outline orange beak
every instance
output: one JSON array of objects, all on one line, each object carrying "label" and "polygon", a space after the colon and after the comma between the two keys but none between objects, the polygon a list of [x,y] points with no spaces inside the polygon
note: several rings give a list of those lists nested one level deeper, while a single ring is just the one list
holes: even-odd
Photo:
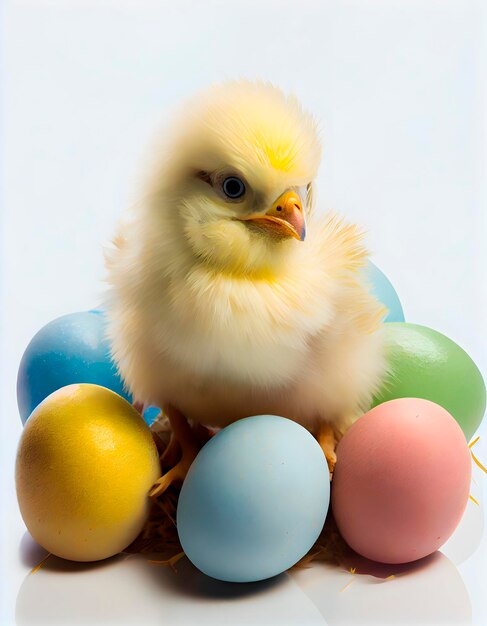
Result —
[{"label": "orange beak", "polygon": [[283,237],[293,237],[301,241],[305,240],[306,230],[306,226],[301,201],[297,193],[293,191],[287,191],[280,196],[276,200],[265,214],[254,215],[244,219]]}]

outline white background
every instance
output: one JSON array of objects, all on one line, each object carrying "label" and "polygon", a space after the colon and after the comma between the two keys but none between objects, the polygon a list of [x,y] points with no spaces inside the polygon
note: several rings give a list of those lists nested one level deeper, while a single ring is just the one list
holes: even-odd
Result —
[{"label": "white background", "polygon": [[[40,599],[56,600],[45,571],[26,579],[33,546],[25,550],[24,528],[17,510],[13,485],[15,450],[21,430],[15,399],[16,372],[22,352],[35,331],[55,316],[95,306],[103,289],[102,245],[112,236],[117,217],[130,202],[144,149],[169,111],[190,94],[213,81],[241,76],[266,78],[295,93],[321,121],[325,155],[319,179],[319,207],[337,209],[367,228],[374,260],[391,279],[403,302],[407,320],[432,326],[460,343],[487,374],[487,250],[485,122],[486,94],[485,14],[479,1],[460,0],[218,1],[75,0],[4,1],[2,11],[1,331],[1,435],[2,595],[2,623],[13,623],[17,592],[25,577],[21,606],[33,618]],[[474,623],[487,623],[487,604],[481,587],[485,584],[486,540],[473,556],[467,544],[482,537],[482,510],[469,503],[468,518],[446,555],[425,579],[409,575],[409,588],[398,579],[387,583],[392,592],[366,590],[364,606],[378,593],[376,606],[392,606],[384,621],[406,619],[416,596],[426,606],[430,597],[432,619],[441,615],[441,594],[456,601],[455,590],[462,579],[468,597],[459,592],[458,605],[470,598]],[[107,611],[90,612],[90,589],[109,594],[109,581],[118,581],[111,591],[118,600],[139,581],[130,562],[110,564],[110,570],[99,568],[73,580],[63,572],[55,579],[64,598],[65,622],[78,601],[83,623],[111,618],[116,602],[107,602]],[[214,593],[212,602],[191,600],[200,619],[238,621],[292,620],[281,588],[223,603]],[[308,588],[301,623],[346,623],[353,615],[328,612],[335,596],[313,593]],[[191,604],[182,618],[177,605],[189,600],[172,595],[175,614],[164,623],[191,623]],[[334,589],[317,567],[313,584]],[[141,582],[140,595],[150,607],[153,596]],[[481,499],[487,476],[478,474],[477,497]],[[478,456],[487,460],[484,436],[476,447]],[[380,619],[364,607],[364,621]],[[356,582],[345,593],[359,593],[362,587]],[[88,589],[80,598],[73,592],[80,587]],[[413,618],[428,620],[420,611]]]}]

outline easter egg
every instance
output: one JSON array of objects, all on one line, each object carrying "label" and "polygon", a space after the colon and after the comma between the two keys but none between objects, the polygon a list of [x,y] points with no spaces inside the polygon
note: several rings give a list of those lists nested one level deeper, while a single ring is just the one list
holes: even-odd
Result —
[{"label": "easter egg", "polygon": [[363,271],[364,278],[370,284],[372,292],[379,301],[389,310],[384,322],[404,322],[405,318],[401,303],[396,291],[387,276],[372,262],[369,260]]},{"label": "easter egg", "polygon": [[458,421],[468,441],[472,437],[483,417],[486,405],[486,389],[481,373],[476,365],[466,352],[448,337],[427,327],[408,323],[391,323],[384,327],[384,336],[391,373],[373,402],[374,406],[393,399],[404,397],[416,397],[430,400],[442,406]]},{"label": "easter egg", "polygon": [[35,408],[42,400],[55,390],[72,383],[92,383],[106,387],[130,400],[130,396],[124,389],[123,383],[110,356],[110,345],[105,336],[105,316],[101,310],[93,310],[65,315],[52,321],[38,331],[29,344],[25,351],[20,364],[17,381],[17,398],[20,415],[24,423]]},{"label": "easter egg", "polygon": [[177,527],[183,550],[196,567],[209,576],[220,580],[234,582],[248,582],[269,578],[284,571],[293,565],[309,551],[321,532],[329,505],[329,473],[325,457],[318,443],[306,429],[289,419],[271,415],[262,415],[242,419],[219,431],[201,450],[191,467],[181,490],[177,512]]},{"label": "easter egg", "polygon": [[161,474],[157,450],[148,427],[141,416],[125,399],[106,388],[90,384],[73,384],[55,391],[39,404],[27,422],[20,440],[16,464],[16,490],[21,514],[32,537],[49,552],[64,558],[77,561],[93,561],[103,559],[118,553],[129,545],[138,535],[147,518],[149,510],[148,491]]},{"label": "easter egg", "polygon": [[150,426],[156,422],[161,416],[161,409],[156,406],[149,406],[144,409],[143,413],[143,417],[148,426]]},{"label": "easter egg", "polygon": [[371,410],[354,423],[337,446],[337,458],[332,487],[332,508],[337,525],[345,541],[357,552],[366,558],[385,563],[404,563],[414,561],[434,552],[450,537],[460,521],[468,500],[471,477],[471,459],[469,449],[459,425],[444,408],[427,400],[412,398],[403,398],[384,403]]}]

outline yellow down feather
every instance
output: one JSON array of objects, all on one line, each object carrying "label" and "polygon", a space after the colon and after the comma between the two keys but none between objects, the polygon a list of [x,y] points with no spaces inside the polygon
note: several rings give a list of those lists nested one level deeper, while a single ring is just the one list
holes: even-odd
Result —
[{"label": "yellow down feather", "polygon": [[[193,421],[220,427],[245,416],[268,413],[289,417],[312,429],[325,420],[342,430],[366,408],[386,371],[380,329],[385,311],[363,284],[359,270],[368,258],[360,229],[335,215],[318,216],[313,210],[313,187],[322,151],[315,122],[296,101],[268,83],[237,81],[213,86],[180,109],[162,143],[155,150],[152,169],[130,219],[121,225],[113,247],[106,253],[110,288],[106,302],[114,357],[129,389],[140,402],[174,405]],[[266,232],[249,228],[241,218],[255,210],[263,212],[287,189],[307,188],[303,209],[307,218],[306,240],[270,237]],[[246,183],[247,193],[242,202],[227,202],[199,173],[210,172],[213,177],[237,172]]]}]

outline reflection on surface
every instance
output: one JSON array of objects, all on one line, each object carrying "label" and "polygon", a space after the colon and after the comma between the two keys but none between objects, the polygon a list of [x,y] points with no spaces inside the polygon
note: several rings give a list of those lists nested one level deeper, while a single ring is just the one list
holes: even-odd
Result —
[{"label": "reflection on surface", "polygon": [[[63,624],[100,624],[108,622],[167,625],[220,624],[239,624],[322,625],[337,626],[379,624],[471,624],[471,605],[467,590],[454,564],[462,563],[474,553],[482,539],[483,519],[481,507],[469,502],[463,521],[444,549],[449,558],[440,552],[415,563],[406,565],[381,565],[356,556],[347,566],[358,568],[354,576],[339,567],[316,563],[307,569],[296,570],[263,582],[250,584],[235,584],[219,582],[200,573],[185,558],[177,564],[177,574],[167,567],[150,565],[141,555],[121,555],[101,562],[84,564],[66,561],[51,556],[37,573],[27,575],[18,593],[16,613],[18,626],[36,623]],[[19,545],[20,560],[30,571],[47,555],[26,533]]]},{"label": "reflection on surface", "polygon": [[393,624],[470,624],[472,620],[470,599],[462,579],[454,564],[440,552],[408,565],[381,565],[356,557],[354,565],[357,569],[355,576],[344,570],[338,573],[336,567],[317,563],[311,570],[302,570],[292,574],[294,579],[316,604],[330,626]]},{"label": "reflection on surface", "polygon": [[140,555],[130,556],[122,555],[96,564],[83,564],[66,561],[51,556],[37,573],[27,575],[18,593],[16,611],[16,621],[19,626],[36,623],[63,624],[100,624],[108,622],[131,624],[183,625],[206,624],[218,625],[277,624],[324,626],[326,622],[313,603],[287,574],[267,581],[249,584],[233,584],[216,581],[200,573],[185,558],[177,564],[177,574],[167,567],[151,565]]},{"label": "reflection on surface", "polygon": [[471,494],[477,499],[478,504],[469,499],[467,503],[466,509],[459,525],[453,534],[441,549],[444,554],[455,564],[459,565],[472,556],[478,548],[482,540],[484,528],[484,502],[482,486],[487,477],[479,469],[474,467],[473,479],[471,489]]}]

